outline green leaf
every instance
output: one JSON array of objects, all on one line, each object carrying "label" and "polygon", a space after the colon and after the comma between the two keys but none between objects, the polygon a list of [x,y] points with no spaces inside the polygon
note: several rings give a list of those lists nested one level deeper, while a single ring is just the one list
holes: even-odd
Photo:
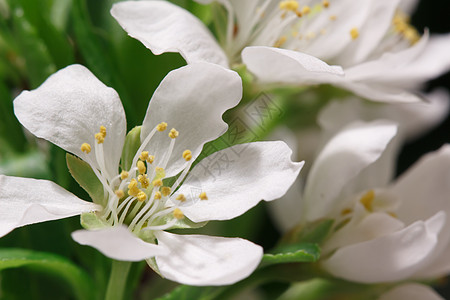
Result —
[{"label": "green leaf", "polygon": [[72,288],[78,299],[93,299],[93,295],[94,287],[90,278],[84,271],[65,258],[60,256],[48,253],[31,251],[27,250],[10,248],[11,249],[0,249],[0,271],[6,269],[22,267],[26,267],[53,275],[66,281]]},{"label": "green leaf", "polygon": [[192,299],[201,300],[210,300],[215,299],[215,296],[221,291],[222,287],[201,287],[181,285],[175,289],[171,292],[156,300],[194,300]]},{"label": "green leaf", "polygon": [[89,195],[92,199],[94,203],[97,203],[103,206],[105,205],[104,200],[104,192],[102,184],[95,174],[90,165],[73,155],[66,153],[66,159],[67,165],[72,176],[78,183]]},{"label": "green leaf", "polygon": [[91,230],[102,229],[100,228],[108,227],[108,225],[103,222],[97,215],[95,212],[88,212],[90,213],[85,213],[81,214],[80,222],[83,228]]},{"label": "green leaf", "polygon": [[122,152],[121,161],[121,166],[123,170],[129,170],[131,167],[132,161],[141,144],[140,136],[141,130],[141,126],[137,126],[130,130],[127,134]]},{"label": "green leaf", "polygon": [[279,247],[273,250],[274,254],[264,254],[262,261],[262,264],[265,266],[275,264],[287,263],[310,262],[314,262],[318,260],[320,256],[320,249],[318,245],[311,243],[298,243]]},{"label": "green leaf", "polygon": [[320,244],[326,239],[330,232],[334,224],[334,220],[330,219],[320,220],[310,224],[303,230],[300,233],[298,237],[298,241],[312,243],[316,243]]}]

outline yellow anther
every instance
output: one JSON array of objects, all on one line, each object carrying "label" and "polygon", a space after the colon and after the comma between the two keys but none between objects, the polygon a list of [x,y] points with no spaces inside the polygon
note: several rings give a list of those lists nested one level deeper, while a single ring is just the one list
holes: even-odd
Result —
[{"label": "yellow anther", "polygon": [[86,143],[83,143],[81,146],[81,151],[87,154],[91,152],[91,148],[90,144]]},{"label": "yellow anther", "polygon": [[122,171],[120,175],[121,180],[123,180],[129,177],[129,173],[126,171]]},{"label": "yellow anther", "polygon": [[157,179],[152,182],[152,183],[154,187],[158,187],[162,186],[163,183],[161,179]]},{"label": "yellow anther", "polygon": [[200,199],[203,200],[208,200],[208,198],[206,192],[201,192],[199,196]]},{"label": "yellow anther", "polygon": [[140,202],[141,200],[141,202],[146,200],[147,199],[147,195],[142,191],[141,191],[137,193],[136,197]]},{"label": "yellow anther", "polygon": [[179,194],[178,196],[177,194],[176,200],[177,200],[181,202],[182,202],[186,201],[186,196],[185,198],[184,194]]},{"label": "yellow anther", "polygon": [[166,122],[162,122],[160,123],[156,126],[156,129],[161,132],[165,130],[166,130],[168,124]]},{"label": "yellow anther", "polygon": [[322,7],[328,8],[330,4],[329,1],[325,0],[323,0],[322,5],[324,6]]},{"label": "yellow anther", "polygon": [[137,187],[138,183],[136,180],[136,179],[133,178],[128,185],[128,193],[130,196],[137,197],[137,196],[141,190]]},{"label": "yellow anther", "polygon": [[182,157],[187,161],[191,160],[192,158],[192,152],[190,150],[186,150],[182,153]]},{"label": "yellow anther", "polygon": [[138,181],[142,184],[140,185],[144,188],[148,188],[150,184],[150,183],[149,179],[148,179],[146,174],[142,175],[139,175],[138,177]]},{"label": "yellow anther", "polygon": [[178,137],[179,133],[175,128],[172,128],[169,133],[170,134],[168,134],[170,138],[174,139]]},{"label": "yellow anther", "polygon": [[281,47],[287,40],[287,37],[285,36],[280,37],[274,44],[273,47],[277,48]]},{"label": "yellow anther", "polygon": [[183,212],[178,208],[175,208],[173,212],[173,216],[177,219],[182,219],[184,216]]},{"label": "yellow anther", "polygon": [[102,133],[96,133],[95,135],[95,139],[96,139],[98,144],[102,144],[103,143],[105,138]]},{"label": "yellow anther", "polygon": [[358,38],[359,36],[359,32],[357,28],[355,27],[353,27],[350,31],[351,38],[354,40]]},{"label": "yellow anther", "polygon": [[139,157],[140,160],[145,161],[147,160],[149,156],[149,152],[148,151],[145,151],[141,152],[141,153]]},{"label": "yellow anther", "polygon": [[99,132],[102,136],[103,134],[104,139],[106,136],[106,127],[102,126],[100,126],[100,132]]},{"label": "yellow anther", "polygon": [[138,161],[137,164],[138,171],[140,174],[144,174],[146,171],[146,167],[144,162],[142,161]]},{"label": "yellow anther", "polygon": [[162,198],[162,196],[161,192],[157,191],[156,193],[155,191],[154,198],[154,199],[158,199],[158,200]]},{"label": "yellow anther", "polygon": [[387,214],[394,218],[398,218],[398,215],[396,213],[392,212],[387,212]]},{"label": "yellow anther", "polygon": [[311,9],[309,6],[303,6],[302,11],[301,9],[301,13],[306,15],[306,14],[310,13]]},{"label": "yellow anther", "polygon": [[146,160],[148,163],[152,164],[154,162],[155,156],[153,155],[149,155],[147,159]]},{"label": "yellow anther", "polygon": [[161,190],[162,195],[165,196],[169,196],[171,192],[171,188],[169,187],[162,187]]},{"label": "yellow anther", "polygon": [[368,211],[372,211],[373,210],[372,205],[375,197],[375,193],[374,190],[370,190],[364,194],[360,199],[359,201],[361,202]]},{"label": "yellow anther", "polygon": [[160,167],[156,167],[155,169],[156,177],[159,178],[164,178],[165,176],[165,172],[164,168]]},{"label": "yellow anther", "polygon": [[354,211],[350,208],[346,208],[341,211],[341,215],[344,216],[349,214],[353,212]]},{"label": "yellow anther", "polygon": [[282,1],[279,3],[279,7],[281,10],[294,11],[294,12],[298,10],[299,5],[297,1],[289,0],[285,0],[287,1]]},{"label": "yellow anther", "polygon": [[124,197],[125,194],[123,190],[117,190],[116,189],[115,194],[119,199]]},{"label": "yellow anther", "polygon": [[332,21],[334,21],[338,18],[337,17],[336,15],[332,15],[328,18]]}]

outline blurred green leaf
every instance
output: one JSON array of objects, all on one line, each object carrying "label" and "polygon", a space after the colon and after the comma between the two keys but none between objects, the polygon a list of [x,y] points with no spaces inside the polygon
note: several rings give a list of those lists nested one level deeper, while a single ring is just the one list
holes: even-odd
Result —
[{"label": "blurred green leaf", "polygon": [[17,154],[5,156],[0,159],[0,174],[3,174],[11,176],[27,177],[45,179],[50,179],[50,173],[45,156],[42,152],[35,150],[31,150],[22,154]]},{"label": "blurred green leaf", "polygon": [[127,135],[125,141],[122,152],[121,161],[121,166],[123,170],[130,170],[133,159],[137,152],[141,144],[140,136],[141,130],[141,126],[137,126],[130,130]]},{"label": "blurred green leaf", "polygon": [[264,254],[262,261],[262,265],[268,265],[286,263],[309,262],[314,262],[318,260],[320,256],[320,249],[318,245],[311,243],[298,243],[296,244],[292,244],[279,247],[273,250],[271,254]]},{"label": "blurred green leaf", "polygon": [[26,267],[55,276],[62,279],[70,285],[79,300],[89,299],[93,299],[93,295],[94,287],[88,275],[81,269],[65,258],[54,254],[12,248],[8,249],[0,249],[0,270],[3,270],[11,268]]},{"label": "blurred green leaf", "polygon": [[215,296],[220,292],[221,288],[213,287],[201,287],[181,285],[175,289],[171,292],[162,297],[161,297],[156,300],[194,300],[192,299],[199,300],[206,300],[215,299]]}]

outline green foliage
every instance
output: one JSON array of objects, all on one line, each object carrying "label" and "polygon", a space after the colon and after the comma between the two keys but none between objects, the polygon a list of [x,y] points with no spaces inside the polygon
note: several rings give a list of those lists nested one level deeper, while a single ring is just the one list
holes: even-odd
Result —
[{"label": "green foliage", "polygon": [[298,243],[296,244],[284,245],[273,250],[272,253],[264,254],[262,262],[263,266],[271,264],[291,263],[304,262],[314,262],[318,260],[320,256],[320,249],[318,245],[310,243]]},{"label": "green foliage", "polygon": [[141,144],[140,136],[141,130],[141,126],[138,126],[133,128],[133,129],[129,131],[125,139],[125,141],[122,152],[121,161],[121,166],[123,170],[130,170],[133,159],[137,152]]},{"label": "green foliage", "polygon": [[7,249],[0,249],[0,271],[13,268],[26,267],[36,271],[52,275],[63,280],[71,287],[78,300],[93,299],[92,292],[94,288],[91,280],[85,272],[65,258],[54,254],[20,249],[9,248]]}]

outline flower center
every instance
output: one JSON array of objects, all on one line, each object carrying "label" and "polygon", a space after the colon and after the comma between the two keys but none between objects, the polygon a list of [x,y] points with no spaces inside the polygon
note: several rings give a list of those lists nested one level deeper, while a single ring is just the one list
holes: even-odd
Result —
[{"label": "flower center", "polygon": [[[86,142],[81,145],[81,149],[84,154],[83,160],[90,164],[95,174],[103,185],[106,205],[100,215],[103,221],[111,226],[126,224],[130,230],[137,234],[142,230],[164,230],[173,227],[179,220],[184,218],[184,214],[178,206],[186,200],[186,196],[175,191],[184,180],[192,164],[192,152],[187,149],[182,153],[182,157],[187,163],[173,184],[168,183],[165,170],[173,151],[179,132],[173,128],[169,131],[168,136],[170,142],[165,156],[159,159],[160,166],[154,166],[155,156],[144,150],[154,135],[166,131],[168,124],[163,122],[155,127],[141,144],[133,160],[130,170],[123,170],[115,176],[109,176],[105,167],[105,157],[103,151],[103,144],[106,137],[106,127],[101,126],[99,132],[95,134],[95,159],[91,155],[92,146]],[[206,192],[202,191],[198,197],[202,200],[207,200]],[[94,167],[93,158],[97,163],[99,168]]]}]

